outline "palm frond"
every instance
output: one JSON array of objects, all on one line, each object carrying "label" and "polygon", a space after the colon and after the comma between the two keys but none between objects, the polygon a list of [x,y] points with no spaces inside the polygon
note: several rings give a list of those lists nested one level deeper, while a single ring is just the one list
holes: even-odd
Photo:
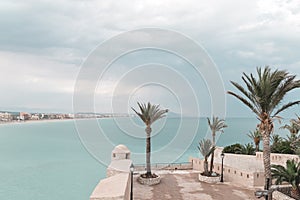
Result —
[{"label": "palm frond", "polygon": [[165,113],[167,113],[169,109],[161,110],[159,105],[152,105],[149,101],[146,105],[146,103],[141,103],[139,102],[137,103],[140,110],[140,112],[136,111],[133,107],[132,109],[142,120],[146,125],[150,125],[156,121],[157,120],[166,116]]}]

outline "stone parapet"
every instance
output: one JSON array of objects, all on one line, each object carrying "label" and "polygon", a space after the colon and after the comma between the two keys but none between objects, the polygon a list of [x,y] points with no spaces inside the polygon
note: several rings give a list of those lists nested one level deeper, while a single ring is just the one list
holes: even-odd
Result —
[{"label": "stone parapet", "polygon": [[128,173],[122,173],[111,177],[101,180],[94,190],[90,197],[90,200],[129,200],[130,182],[130,174]]}]

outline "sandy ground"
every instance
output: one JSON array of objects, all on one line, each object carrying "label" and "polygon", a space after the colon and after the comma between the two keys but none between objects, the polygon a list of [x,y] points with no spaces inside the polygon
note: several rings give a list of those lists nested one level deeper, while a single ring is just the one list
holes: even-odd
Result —
[{"label": "sandy ground", "polygon": [[254,189],[244,188],[239,187],[232,185],[228,182],[213,184],[199,182],[198,177],[198,173],[192,171],[190,172],[186,171],[185,173],[177,171],[179,172],[173,172],[160,174],[162,178],[161,183],[157,185],[153,186],[148,186],[142,185],[136,181],[139,175],[134,175],[134,184],[133,188],[135,200],[161,200],[165,199],[180,200],[228,200],[226,199],[235,200],[252,200],[256,199],[254,195]]}]

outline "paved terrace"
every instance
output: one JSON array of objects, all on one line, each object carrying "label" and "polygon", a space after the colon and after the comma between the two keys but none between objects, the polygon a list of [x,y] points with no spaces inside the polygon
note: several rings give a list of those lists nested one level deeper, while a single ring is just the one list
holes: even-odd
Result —
[{"label": "paved terrace", "polygon": [[162,178],[160,185],[148,186],[142,185],[136,181],[139,175],[134,175],[134,184],[133,188],[134,192],[134,200],[165,200],[169,199],[176,200],[224,200],[228,199],[233,200],[252,200],[256,199],[254,196],[254,189],[244,188],[239,187],[231,184],[227,182],[214,184],[210,184],[199,182],[198,177],[199,172],[190,170],[183,171],[159,171],[158,174],[160,174]]}]

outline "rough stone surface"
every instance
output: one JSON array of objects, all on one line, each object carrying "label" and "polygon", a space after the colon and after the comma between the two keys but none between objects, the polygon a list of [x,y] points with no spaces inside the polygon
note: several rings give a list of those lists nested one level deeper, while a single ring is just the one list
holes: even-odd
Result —
[{"label": "rough stone surface", "polygon": [[220,176],[213,177],[203,176],[200,174],[199,175],[199,181],[209,183],[216,183],[220,182]]},{"label": "rough stone surface", "polygon": [[142,185],[147,185],[151,186],[152,185],[156,185],[160,183],[161,182],[161,178],[158,174],[158,177],[154,178],[144,178],[140,176],[138,178],[139,183],[144,184]]},{"label": "rough stone surface", "polygon": [[132,162],[131,160],[113,160],[115,161],[111,161],[111,162],[107,169],[107,177],[113,176],[120,173],[128,173],[130,170],[130,166]]},{"label": "rough stone surface", "polygon": [[272,199],[275,200],[294,200],[294,198],[292,198],[278,191],[274,191],[272,194]]},{"label": "rough stone surface", "polygon": [[235,200],[255,200],[254,189],[248,189],[244,187],[240,187],[234,186],[227,182],[214,184],[210,184],[202,182],[199,182],[198,177],[199,172],[191,171],[187,170],[181,171],[180,170],[171,172],[171,171],[166,172],[160,171],[159,174],[161,177],[161,183],[157,185],[150,186],[139,184],[137,180],[136,180],[139,175],[135,175],[135,179],[133,188],[134,194],[133,200],[163,200],[167,199],[178,200],[228,200],[226,199]]},{"label": "rough stone surface", "polygon": [[126,199],[129,182],[129,177],[130,177],[129,173],[123,173],[101,180],[94,190],[90,197],[90,200],[122,200]]}]

